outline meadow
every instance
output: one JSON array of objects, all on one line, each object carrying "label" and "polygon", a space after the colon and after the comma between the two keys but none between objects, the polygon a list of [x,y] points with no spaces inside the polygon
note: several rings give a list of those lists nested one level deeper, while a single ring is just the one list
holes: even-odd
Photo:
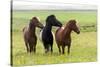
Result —
[{"label": "meadow", "polygon": [[[13,11],[12,14],[12,24],[11,22],[12,28],[12,46],[11,51],[12,49],[12,63],[14,66],[19,65],[29,65],[46,64],[50,64],[67,63],[71,63],[75,62],[73,63],[80,62],[93,62],[97,61],[97,27],[96,29],[97,23],[97,11],[65,11],[67,10],[63,11],[46,11],[42,10],[44,11],[38,11],[34,10],[32,11]],[[38,16],[40,18],[41,22],[41,23],[45,24],[45,20],[48,15],[49,15],[53,14],[56,15],[57,19],[59,19],[62,23],[64,25],[66,24],[68,20],[73,19],[77,20],[78,22],[78,24],[80,28],[81,33],[78,35],[74,32],[72,32],[72,41],[71,52],[69,56],[67,53],[67,46],[65,50],[65,55],[59,55],[58,49],[56,44],[54,40],[53,49],[53,54],[51,55],[50,53],[46,54],[44,52],[44,48],[42,43],[39,39],[39,33],[40,29],[37,28],[36,33],[38,38],[37,47],[36,45],[37,51],[36,49],[36,54],[32,53],[32,54],[27,53],[26,50],[26,49],[23,38],[23,33],[22,31],[23,27],[27,26],[29,22],[30,19],[34,16]],[[56,29],[58,28],[54,27],[52,29],[54,30],[52,30],[55,34]]]}]

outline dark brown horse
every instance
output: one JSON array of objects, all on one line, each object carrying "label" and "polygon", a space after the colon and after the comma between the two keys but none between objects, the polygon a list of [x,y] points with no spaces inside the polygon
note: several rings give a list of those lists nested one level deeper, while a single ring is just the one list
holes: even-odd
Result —
[{"label": "dark brown horse", "polygon": [[25,44],[26,46],[27,52],[32,52],[33,50],[35,54],[36,51],[36,47],[37,41],[37,37],[35,33],[36,27],[43,28],[45,26],[42,25],[37,17],[33,17],[30,21],[29,25],[28,26],[23,28],[23,32]]},{"label": "dark brown horse", "polygon": [[59,53],[61,53],[60,45],[61,47],[62,45],[62,54],[66,53],[65,52],[64,49],[65,51],[65,46],[68,46],[68,55],[70,53],[71,39],[71,32],[73,31],[77,33],[78,35],[80,32],[80,31],[76,24],[76,21],[74,20],[69,20],[69,21],[66,25],[65,27],[58,28],[55,34],[55,37],[57,45],[59,49]]}]

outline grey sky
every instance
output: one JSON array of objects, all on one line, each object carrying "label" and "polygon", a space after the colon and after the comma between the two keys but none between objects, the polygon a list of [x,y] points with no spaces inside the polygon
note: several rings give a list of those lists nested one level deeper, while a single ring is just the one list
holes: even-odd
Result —
[{"label": "grey sky", "polygon": [[50,10],[96,10],[97,8],[97,6],[93,5],[89,5],[83,4],[85,5],[80,4],[76,4],[66,3],[54,2],[56,1],[51,2],[50,0],[42,0],[44,1],[38,0],[13,0],[13,9],[16,10],[41,10],[39,9],[43,10],[47,10],[45,9]]}]

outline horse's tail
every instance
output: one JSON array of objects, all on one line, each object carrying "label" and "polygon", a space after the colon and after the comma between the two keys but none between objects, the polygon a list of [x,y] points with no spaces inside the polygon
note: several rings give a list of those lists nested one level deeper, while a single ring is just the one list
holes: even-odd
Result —
[{"label": "horse's tail", "polygon": [[24,27],[22,31],[24,32],[24,28],[25,29]]},{"label": "horse's tail", "polygon": [[40,30],[39,40],[42,42],[42,35],[43,29]]},{"label": "horse's tail", "polygon": [[24,32],[25,31],[25,27],[21,30]]}]

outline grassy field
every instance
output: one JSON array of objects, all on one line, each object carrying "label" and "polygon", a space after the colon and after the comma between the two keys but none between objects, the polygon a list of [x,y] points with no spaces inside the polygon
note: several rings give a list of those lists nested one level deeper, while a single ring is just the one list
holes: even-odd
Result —
[{"label": "grassy field", "polygon": [[[96,15],[96,11],[13,11],[12,22],[13,20],[12,25],[12,48],[10,48],[14,51],[12,51],[13,57],[12,56],[13,61],[13,65],[28,65],[45,64],[51,64],[64,63],[81,62],[90,62],[97,61],[97,51],[96,38],[97,40],[96,23],[97,22],[96,19],[97,19]],[[50,53],[46,54],[44,54],[43,44],[39,41],[39,38],[38,41],[36,49],[37,48],[36,54],[32,53],[34,54],[28,54],[26,51],[23,38],[22,31],[23,27],[27,25],[30,22],[28,22],[33,16],[37,16],[41,19],[41,23],[45,24],[45,20],[48,15],[50,15],[51,14],[55,14],[58,19],[64,24],[66,24],[68,20],[73,19],[77,20],[79,25],[80,25],[80,28],[81,32],[78,36],[77,34],[73,32],[72,35],[72,39],[71,54],[69,55],[67,55],[67,46],[66,49],[66,54],[64,55],[59,55],[57,46],[54,40],[53,49],[53,54],[51,55]],[[37,28],[37,32],[36,30],[37,36],[39,35],[39,30],[41,30]],[[84,30],[83,26],[89,26],[91,27],[86,27]],[[53,27],[53,31],[57,30],[55,29],[57,28]],[[91,25],[94,25],[92,28]]]}]

